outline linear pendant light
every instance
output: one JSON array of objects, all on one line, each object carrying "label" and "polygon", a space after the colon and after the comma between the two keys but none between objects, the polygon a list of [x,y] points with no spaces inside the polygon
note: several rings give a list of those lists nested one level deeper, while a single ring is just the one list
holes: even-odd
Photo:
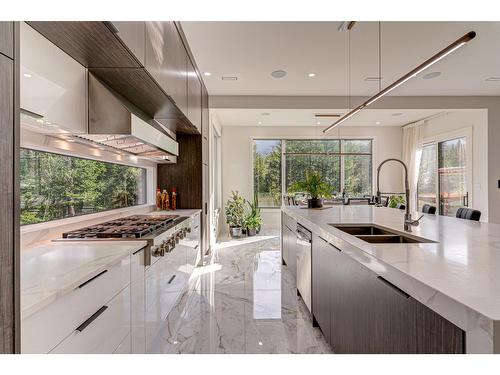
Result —
[{"label": "linear pendant light", "polygon": [[369,99],[340,118],[330,126],[323,130],[323,133],[326,133],[332,129],[353,116],[359,112],[364,108],[372,104],[376,101],[423,71],[436,63],[445,57],[464,45],[476,36],[476,31],[471,31],[466,34],[415,68],[384,89],[380,91]]}]

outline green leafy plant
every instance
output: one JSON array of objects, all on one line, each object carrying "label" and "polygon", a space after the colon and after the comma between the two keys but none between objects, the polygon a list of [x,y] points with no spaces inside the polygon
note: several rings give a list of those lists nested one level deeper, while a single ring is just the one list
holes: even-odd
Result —
[{"label": "green leafy plant", "polygon": [[325,178],[318,172],[313,171],[306,173],[306,179],[303,181],[296,182],[291,185],[288,190],[289,193],[306,192],[310,195],[312,199],[323,198],[327,198],[331,197],[331,193],[333,190],[333,186],[326,182]]},{"label": "green leafy plant", "polygon": [[245,213],[246,200],[239,195],[238,191],[232,191],[232,196],[228,200],[225,207],[226,223],[231,227],[241,227],[245,224],[246,211]]},{"label": "green leafy plant", "polygon": [[392,195],[391,197],[390,195],[388,207],[392,208],[396,208],[398,204],[405,204],[405,197],[402,195]]},{"label": "green leafy plant", "polygon": [[262,223],[262,219],[260,211],[260,209],[258,206],[257,200],[255,197],[253,203],[251,203],[247,201],[247,203],[250,209],[250,211],[248,215],[245,219],[245,228],[250,229],[258,229],[260,228]]}]

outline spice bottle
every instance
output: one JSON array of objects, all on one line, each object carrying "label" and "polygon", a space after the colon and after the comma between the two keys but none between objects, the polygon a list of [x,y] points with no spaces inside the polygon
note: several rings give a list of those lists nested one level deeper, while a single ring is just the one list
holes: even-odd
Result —
[{"label": "spice bottle", "polygon": [[165,210],[170,210],[170,206],[169,195],[168,191],[165,190],[166,197],[165,200]]},{"label": "spice bottle", "polygon": [[156,193],[156,210],[160,210],[162,206],[162,196],[160,188],[157,188]]},{"label": "spice bottle", "polygon": [[172,210],[176,210],[177,206],[176,208],[176,204],[177,194],[175,186],[173,189],[172,187],[172,199],[171,206]]}]

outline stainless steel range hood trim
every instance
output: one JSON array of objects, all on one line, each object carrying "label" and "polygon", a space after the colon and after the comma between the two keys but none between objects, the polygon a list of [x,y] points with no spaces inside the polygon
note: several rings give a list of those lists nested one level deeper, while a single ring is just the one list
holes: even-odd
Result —
[{"label": "stainless steel range hood trim", "polygon": [[[132,111],[120,97],[90,73],[88,75],[88,93],[89,117],[87,134],[80,134],[81,138],[88,139],[96,143],[100,143],[137,156],[144,157],[159,162],[166,161],[175,162],[174,157],[178,156],[179,152],[178,143],[168,135],[132,112]],[[132,148],[134,142],[126,142],[132,139],[138,141],[137,143],[150,146],[153,150],[148,150],[142,154],[142,152],[134,152],[127,150]],[[122,148],[118,143],[110,146],[107,141],[100,141],[95,137],[101,135],[105,137],[116,136],[124,141]],[[158,155],[143,155],[147,153],[156,153],[157,150]]]},{"label": "stainless steel range hood trim", "polygon": [[132,114],[131,125],[131,135],[142,140],[146,143],[160,148],[170,154],[174,156],[179,156],[178,143],[166,135],[162,133],[136,116]]}]

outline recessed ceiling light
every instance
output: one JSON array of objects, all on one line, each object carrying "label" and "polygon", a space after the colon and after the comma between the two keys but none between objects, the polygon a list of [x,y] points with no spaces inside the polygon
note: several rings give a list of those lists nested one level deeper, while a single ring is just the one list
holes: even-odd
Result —
[{"label": "recessed ceiling light", "polygon": [[238,79],[238,77],[234,76],[222,76],[222,80],[233,81],[239,80]]},{"label": "recessed ceiling light", "polygon": [[314,73],[310,73],[309,72],[308,77],[312,77],[311,78],[316,76],[316,74]]},{"label": "recessed ceiling light", "polygon": [[282,78],[286,76],[287,74],[287,72],[283,70],[276,70],[271,73],[271,76],[275,78]]},{"label": "recessed ceiling light", "polygon": [[379,125],[382,123],[379,121],[378,121],[374,124]]},{"label": "recessed ceiling light", "polygon": [[403,114],[400,112],[396,112],[398,113],[393,113],[392,116],[395,117],[400,116]]},{"label": "recessed ceiling light", "polygon": [[316,124],[319,125],[321,124],[320,121],[317,121]]},{"label": "recessed ceiling light", "polygon": [[422,77],[424,79],[432,79],[437,77],[441,75],[442,73],[437,71],[435,72],[431,72],[427,74]]},{"label": "recessed ceiling light", "polygon": [[485,79],[485,81],[494,81],[492,82],[500,81],[500,77],[494,76],[492,77],[488,77],[490,78]]},{"label": "recessed ceiling light", "polygon": [[271,114],[268,112],[264,112],[260,114],[263,116],[268,116]]},{"label": "recessed ceiling light", "polygon": [[28,73],[24,73],[23,76],[27,78],[31,78],[32,76],[32,75]]},{"label": "recessed ceiling light", "polygon": [[204,72],[204,75],[207,76],[211,76],[211,73],[209,72]]},{"label": "recessed ceiling light", "polygon": [[262,125],[262,122],[260,121],[259,120],[258,125]]}]

